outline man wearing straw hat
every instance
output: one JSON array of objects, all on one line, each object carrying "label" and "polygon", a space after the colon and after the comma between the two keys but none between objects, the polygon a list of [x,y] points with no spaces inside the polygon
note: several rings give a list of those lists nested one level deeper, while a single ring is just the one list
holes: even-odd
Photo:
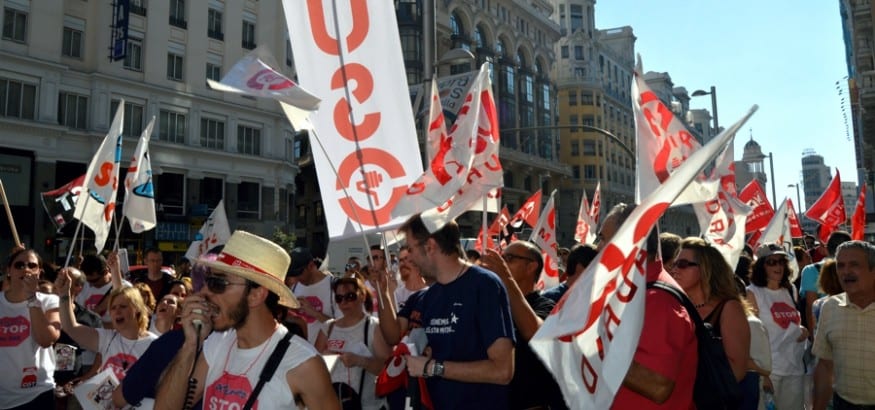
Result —
[{"label": "man wearing straw hat", "polygon": [[[225,408],[296,409],[299,401],[309,409],[337,409],[339,404],[333,391],[325,363],[312,346],[297,336],[287,337],[288,330],[276,321],[276,314],[287,308],[298,308],[299,304],[284,281],[290,262],[289,254],[281,247],[265,239],[243,231],[234,231],[215,261],[202,261],[210,271],[204,278],[205,286],[202,291],[186,298],[182,318],[185,342],[159,382],[155,408],[176,409],[188,407],[202,397],[205,408]],[[278,362],[278,366],[263,385],[258,382],[268,362]],[[287,341],[287,349],[277,360],[270,360],[285,347]],[[211,331],[215,331],[205,343],[204,339]],[[198,348],[203,343],[203,352]]]}]

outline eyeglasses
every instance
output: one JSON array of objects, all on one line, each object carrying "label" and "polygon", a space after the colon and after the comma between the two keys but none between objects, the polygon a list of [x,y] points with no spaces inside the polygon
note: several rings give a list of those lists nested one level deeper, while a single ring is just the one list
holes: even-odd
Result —
[{"label": "eyeglasses", "polygon": [[788,261],[784,258],[766,258],[764,262],[766,266],[776,266],[785,264]]},{"label": "eyeglasses", "polygon": [[345,265],[345,270],[349,271],[350,270],[354,270],[358,269],[358,265],[356,264],[350,263]]},{"label": "eyeglasses", "polygon": [[385,256],[381,254],[377,254],[369,256],[373,259],[381,259],[385,258]]},{"label": "eyeglasses", "polygon": [[18,261],[13,264],[14,269],[24,270],[25,268],[30,269],[36,269],[40,266],[37,263],[31,262]]},{"label": "eyeglasses", "polygon": [[341,294],[335,294],[334,298],[336,303],[342,303],[343,301],[352,302],[358,299],[358,294],[354,292],[349,292],[351,293]]},{"label": "eyeglasses", "polygon": [[677,259],[674,264],[675,267],[681,269],[685,269],[692,266],[699,266],[699,263],[692,261],[684,259]]},{"label": "eyeglasses", "polygon": [[204,276],[204,282],[208,290],[212,293],[217,294],[221,294],[226,291],[228,286],[246,286],[246,283],[231,283],[226,279],[221,277],[213,276]]},{"label": "eyeglasses", "polygon": [[507,263],[511,263],[514,259],[520,259],[532,262],[534,262],[534,259],[528,257],[507,253],[502,255],[502,257]]}]

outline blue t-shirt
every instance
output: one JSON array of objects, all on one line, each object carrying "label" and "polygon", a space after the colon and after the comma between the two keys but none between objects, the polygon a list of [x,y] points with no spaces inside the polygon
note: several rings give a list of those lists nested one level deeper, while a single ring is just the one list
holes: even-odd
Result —
[{"label": "blue t-shirt", "polygon": [[546,298],[551,300],[555,303],[558,303],[559,301],[569,288],[567,282],[563,282],[558,285],[552,288],[545,290],[541,295]]},{"label": "blue t-shirt", "polygon": [[[184,343],[185,339],[184,332],[179,328],[165,333],[152,342],[143,354],[127,371],[122,387],[123,396],[128,403],[135,406],[139,404],[143,398],[155,398],[158,381],[164,369],[168,366]],[[201,399],[191,408],[195,410],[201,409]]]},{"label": "blue t-shirt", "polygon": [[[487,350],[498,338],[506,338],[514,342],[514,331],[506,288],[495,273],[473,265],[462,275],[448,284],[435,283],[423,295],[419,304],[422,312],[422,325],[427,335],[433,358],[439,361],[451,361],[468,362],[488,359]],[[467,383],[438,378],[426,378],[430,397],[437,409],[506,409],[508,405],[508,386],[483,383]]]},{"label": "blue t-shirt", "polygon": [[799,292],[800,296],[800,300],[805,300],[805,292],[815,292],[818,296],[818,298],[824,296],[818,289],[818,283],[819,271],[824,262],[819,262],[810,264],[802,269],[800,287]]}]

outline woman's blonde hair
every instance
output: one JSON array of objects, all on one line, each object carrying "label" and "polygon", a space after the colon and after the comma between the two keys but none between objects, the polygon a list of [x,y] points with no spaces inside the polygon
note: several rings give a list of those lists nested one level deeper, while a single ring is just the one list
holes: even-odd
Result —
[{"label": "woman's blonde hair", "polygon": [[121,288],[111,291],[109,295],[108,306],[112,306],[114,299],[119,296],[126,297],[135,310],[139,329],[142,332],[148,329],[151,312],[144,302],[140,291],[138,288],[130,286],[125,286]]},{"label": "woman's blonde hair", "polygon": [[737,300],[747,309],[745,301],[741,296],[736,285],[734,269],[726,261],[724,257],[718,250],[703,239],[698,237],[686,237],[681,243],[681,249],[689,249],[695,252],[700,274],[700,285],[707,301],[712,297],[719,301],[728,300]]}]

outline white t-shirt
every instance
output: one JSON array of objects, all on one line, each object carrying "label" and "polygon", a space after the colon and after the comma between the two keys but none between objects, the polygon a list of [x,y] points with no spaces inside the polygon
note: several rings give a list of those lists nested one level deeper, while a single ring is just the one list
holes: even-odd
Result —
[{"label": "white t-shirt", "polygon": [[[339,312],[334,301],[333,294],[331,287],[331,275],[329,274],[320,281],[312,285],[306,285],[298,282],[294,287],[293,292],[298,300],[307,300],[313,308],[333,319]],[[323,324],[318,319],[305,314],[300,310],[300,316],[307,322],[307,339],[310,344],[315,344],[316,339],[320,330],[323,329]]]},{"label": "white t-shirt", "polygon": [[775,290],[750,284],[746,289],[754,295],[759,312],[758,316],[767,330],[772,356],[772,373],[779,376],[803,375],[805,371],[803,357],[807,341],[796,342],[802,332],[800,327],[801,317],[791,297],[791,292],[784,288]]},{"label": "white t-shirt", "polygon": [[108,368],[112,370],[119,381],[123,380],[127,370],[139,359],[149,346],[158,336],[147,332],[146,336],[140,338],[136,340],[131,340],[126,338],[113,329],[96,329],[98,333],[99,352],[101,353],[103,361],[99,371],[102,371]]},{"label": "white t-shirt", "polygon": [[[203,404],[205,409],[238,409],[243,407],[258,382],[258,378],[267,361],[278,343],[288,331],[285,327],[280,326],[270,338],[260,345],[249,349],[238,349],[236,330],[232,329],[222,333],[213,333],[204,343],[204,356],[209,367],[205,382]],[[318,355],[314,347],[298,336],[293,336],[282,360],[272,377],[263,387],[258,399],[253,407],[262,410],[285,409],[297,409],[294,399],[286,378],[287,373],[309,359]]]},{"label": "white t-shirt", "polygon": [[[331,331],[327,336],[327,345],[329,350],[340,352],[345,351],[356,352],[355,345],[364,344],[373,357],[373,341],[375,332],[379,327],[379,319],[366,314],[363,319],[351,327],[341,328],[336,325],[332,328],[329,322],[326,326],[326,332]],[[363,369],[359,367],[348,368],[338,359],[330,372],[332,382],[341,382],[347,384],[358,392],[362,399],[362,410],[376,410],[386,404],[384,399],[376,397],[375,391],[376,381],[376,376],[364,370],[364,381],[362,385],[361,380]],[[365,344],[365,322],[369,320],[367,344]],[[360,384],[363,386],[364,392],[359,392]]]},{"label": "white t-shirt", "polygon": [[[30,313],[26,301],[11,303],[7,300],[5,292],[0,292],[0,362],[2,366],[0,373],[0,408],[15,407],[30,402],[39,395],[54,388],[53,374],[55,370],[55,361],[52,347],[44,348],[39,346],[32,336]],[[56,295],[36,293],[36,297],[44,312],[50,310],[59,308],[59,299]]]},{"label": "white t-shirt", "polygon": [[[419,290],[410,290],[406,288],[407,287],[403,285],[396,288],[395,293],[395,298],[398,310],[400,311],[404,306],[408,298],[414,293],[418,292]],[[420,290],[424,290],[429,287],[425,287]]]}]

